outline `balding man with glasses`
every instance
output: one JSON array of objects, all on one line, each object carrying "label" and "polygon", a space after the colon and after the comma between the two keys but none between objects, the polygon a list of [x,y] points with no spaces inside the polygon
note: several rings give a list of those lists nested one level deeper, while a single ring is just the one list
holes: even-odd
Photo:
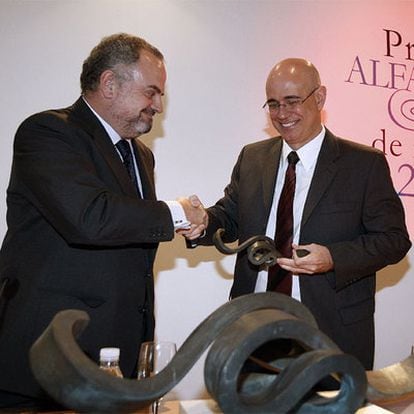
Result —
[{"label": "balding man with glasses", "polygon": [[[280,136],[248,145],[242,149],[223,197],[213,206],[208,209],[208,227],[204,236],[196,227],[184,234],[190,239],[199,237],[198,244],[211,245],[214,232],[221,227],[225,229],[225,242],[238,240],[240,244],[252,236],[264,234],[275,239],[276,246],[284,255],[273,269],[259,269],[249,263],[245,251],[237,256],[231,298],[255,292],[270,290],[283,291],[302,301],[313,313],[321,330],[333,339],[343,351],[357,357],[366,369],[372,369],[374,354],[375,273],[387,265],[401,261],[411,246],[405,223],[403,206],[394,189],[384,154],[377,150],[336,136],[323,125],[321,113],[326,99],[326,87],[321,84],[319,73],[313,64],[303,59],[291,58],[277,63],[269,74],[266,85],[267,100],[264,106]],[[298,249],[307,251],[308,255],[299,257]]]}]

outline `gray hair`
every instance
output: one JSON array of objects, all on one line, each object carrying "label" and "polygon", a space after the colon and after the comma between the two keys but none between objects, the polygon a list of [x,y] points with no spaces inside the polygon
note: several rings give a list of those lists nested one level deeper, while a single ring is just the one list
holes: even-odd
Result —
[{"label": "gray hair", "polygon": [[110,69],[115,71],[117,65],[129,65],[138,62],[141,50],[145,50],[152,54],[161,60],[165,59],[161,52],[142,38],[124,33],[120,33],[104,37],[98,45],[93,48],[88,58],[84,61],[80,78],[81,88],[82,93],[89,91],[95,91],[99,83],[99,78],[104,71]]}]

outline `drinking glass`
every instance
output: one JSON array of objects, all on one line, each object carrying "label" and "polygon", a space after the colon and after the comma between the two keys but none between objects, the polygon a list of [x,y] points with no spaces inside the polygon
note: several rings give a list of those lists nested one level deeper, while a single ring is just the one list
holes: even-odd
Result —
[{"label": "drinking glass", "polygon": [[[141,344],[138,361],[138,365],[137,369],[138,373],[138,379],[146,378],[157,374],[167,366],[177,351],[176,345],[174,342],[160,341],[154,341],[152,342],[145,342]],[[152,404],[152,414],[158,414],[158,411],[161,399],[159,399]]]}]

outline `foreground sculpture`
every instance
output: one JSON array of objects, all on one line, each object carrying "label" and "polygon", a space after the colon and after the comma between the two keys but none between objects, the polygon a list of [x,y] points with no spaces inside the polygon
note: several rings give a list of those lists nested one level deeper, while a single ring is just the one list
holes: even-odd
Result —
[{"label": "foreground sculpture", "polygon": [[[365,372],[359,362],[352,356],[343,354],[331,340],[318,330],[313,317],[303,305],[287,296],[275,293],[260,293],[233,300],[219,308],[200,324],[184,343],[168,366],[156,376],[138,381],[113,377],[100,370],[80,349],[75,339],[87,325],[89,316],[83,311],[69,310],[58,313],[47,329],[31,348],[30,358],[34,375],[42,387],[56,400],[71,409],[84,412],[131,412],[148,405],[168,392],[181,380],[207,348],[212,344],[205,362],[205,380],[208,391],[217,402],[224,413],[282,413],[293,411],[300,413],[352,413],[363,404],[367,387]],[[298,345],[299,351],[293,356],[281,353],[278,359],[261,364],[267,368],[262,373],[241,371],[252,353],[271,341],[277,349],[277,341],[290,338]],[[333,398],[323,398],[311,390],[320,381],[335,372],[341,376],[339,394]]]},{"label": "foreground sculpture", "polygon": [[[89,318],[85,311],[69,310],[58,313],[45,331],[31,348],[30,357],[33,372],[40,385],[56,400],[68,408],[82,412],[117,413],[132,412],[149,405],[172,389],[187,373],[202,354],[211,345],[205,363],[205,382],[211,397],[215,399],[224,413],[286,413],[290,412],[311,414],[322,413],[353,413],[368,400],[373,402],[397,399],[414,392],[414,356],[410,357],[400,363],[379,371],[365,372],[361,364],[353,356],[342,353],[332,341],[318,329],[314,318],[307,308],[299,302],[287,296],[276,293],[268,292],[243,296],[223,305],[202,322],[185,341],[169,365],[157,375],[139,381],[135,380],[115,378],[101,370],[79,348],[76,339],[87,326]],[[258,235],[236,249],[246,249],[253,264],[270,263],[278,256],[272,240]],[[339,392],[332,398],[321,397],[315,390],[328,378],[336,378]],[[232,255],[236,250],[223,245],[220,230],[216,236],[216,247],[224,253]],[[286,339],[290,345],[286,347]]]}]

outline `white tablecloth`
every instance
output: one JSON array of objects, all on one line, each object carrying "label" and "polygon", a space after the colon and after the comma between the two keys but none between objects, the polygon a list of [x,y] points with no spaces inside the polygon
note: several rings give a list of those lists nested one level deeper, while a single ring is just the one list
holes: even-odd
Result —
[{"label": "white tablecloth", "polygon": [[[222,414],[217,405],[215,401],[211,400],[191,400],[187,401],[180,401],[179,406],[179,414]],[[364,407],[359,409],[355,414],[392,414],[392,412],[384,409],[375,405],[369,404]],[[158,414],[169,414],[168,411],[162,411]]]}]

